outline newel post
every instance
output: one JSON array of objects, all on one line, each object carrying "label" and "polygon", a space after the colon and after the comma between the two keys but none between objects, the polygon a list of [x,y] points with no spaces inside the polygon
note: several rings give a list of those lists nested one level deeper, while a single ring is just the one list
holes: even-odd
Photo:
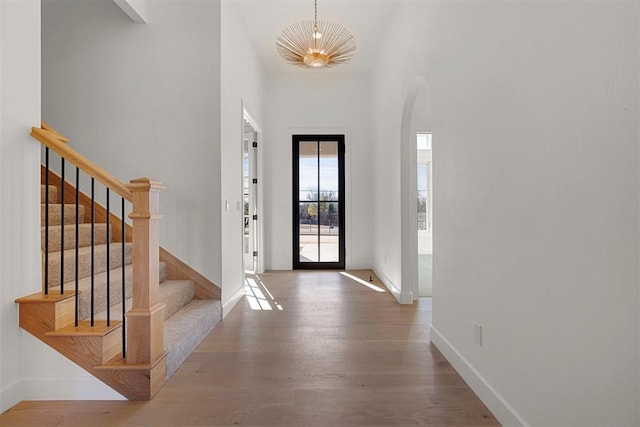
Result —
[{"label": "newel post", "polygon": [[159,192],[165,188],[160,182],[147,178],[132,179],[127,187],[133,193],[132,211],[129,217],[132,221],[133,231],[133,304],[131,310],[127,314],[127,364],[149,364],[153,366],[164,356],[163,339],[163,317],[164,305],[159,303],[159,221],[162,217],[159,211]]}]

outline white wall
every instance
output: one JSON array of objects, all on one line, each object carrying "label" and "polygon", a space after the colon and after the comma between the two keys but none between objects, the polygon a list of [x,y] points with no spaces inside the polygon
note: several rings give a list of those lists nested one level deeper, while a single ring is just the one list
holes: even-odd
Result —
[{"label": "white wall", "polygon": [[[243,106],[260,127],[263,122],[264,72],[253,47],[247,37],[245,27],[238,13],[237,4],[229,0],[224,0],[222,4],[221,75],[221,97],[222,185],[222,261],[221,265],[223,314],[226,315],[244,293],[243,250],[242,169],[243,113]],[[227,211],[225,201],[230,205]],[[261,147],[261,153],[266,148]]]},{"label": "white wall", "polygon": [[39,218],[38,181],[39,147],[28,136],[30,127],[38,124],[40,116],[40,49],[39,30],[40,8],[39,2],[1,2],[0,8],[0,193],[4,201],[0,210],[0,233],[3,237],[0,241],[0,305],[0,341],[1,345],[0,372],[0,410],[4,411],[22,398],[22,370],[21,357],[22,333],[17,325],[17,308],[14,298],[39,290]]},{"label": "white wall", "polygon": [[[402,130],[401,128],[403,116],[407,122],[406,134],[410,134],[414,103],[417,96],[417,88],[415,82],[422,74],[411,61],[420,50],[418,46],[407,45],[407,41],[414,40],[419,29],[411,19],[411,13],[400,13],[405,9],[398,7],[392,19],[377,62],[374,66],[370,82],[371,98],[371,106],[370,110],[372,127],[373,165],[376,172],[373,176],[373,187],[374,225],[375,235],[374,239],[373,268],[377,275],[392,292],[399,302],[410,303],[413,299],[413,291],[408,274],[412,264],[417,263],[417,246],[412,256],[402,250],[403,232],[405,241],[408,237],[407,228],[415,235],[415,227],[405,226],[403,230],[402,204],[403,200],[402,183],[403,173],[407,175],[415,166],[407,162],[408,149],[403,153],[401,149]],[[412,192],[407,190],[404,199],[405,204]],[[405,223],[415,224],[409,217]],[[403,261],[405,266],[403,284]],[[406,217],[409,208],[404,209]],[[411,52],[411,47],[417,51]],[[405,157],[403,164],[402,153]]]},{"label": "white wall", "polygon": [[[391,181],[390,190],[400,191],[398,166],[401,149],[395,137],[400,131],[396,118],[380,123],[386,112],[402,111],[402,98],[416,76],[426,77],[432,98],[435,172],[433,340],[505,425],[638,425],[638,10],[636,1],[586,2],[518,2],[460,1],[404,4],[409,9],[397,17],[372,87],[379,89],[373,100],[377,170],[389,165],[389,175],[375,182]],[[398,232],[384,227],[388,220],[398,221],[399,211],[376,197],[376,266],[397,280],[401,262],[394,258],[392,267],[384,264],[382,243]],[[474,344],[472,324],[475,320],[483,326],[484,341],[481,347]],[[404,49],[392,49],[396,37],[405,39]],[[407,28],[417,29],[407,36]]]},{"label": "white wall", "polygon": [[371,133],[369,127],[369,99],[368,74],[355,73],[349,74],[319,70],[304,70],[304,72],[276,73],[269,75],[265,108],[266,113],[264,163],[265,175],[265,269],[286,270],[292,268],[292,134],[345,134],[346,226],[346,268],[370,268],[372,248],[371,178],[378,172],[371,167]]},{"label": "white wall", "polygon": [[38,124],[40,120],[40,1],[10,2],[2,1],[0,5],[0,194],[3,200],[0,207],[0,309],[0,413],[22,399],[22,332],[18,327],[16,298],[37,291],[40,286],[39,197],[39,146],[29,136],[30,127]]},{"label": "white wall", "polygon": [[221,285],[220,132],[220,1],[154,1],[147,4],[148,24],[134,24],[112,0],[81,1],[63,0],[43,3],[43,119],[70,138],[70,145],[124,182],[146,175],[161,181],[168,187],[161,194],[161,245],[216,283]]}]

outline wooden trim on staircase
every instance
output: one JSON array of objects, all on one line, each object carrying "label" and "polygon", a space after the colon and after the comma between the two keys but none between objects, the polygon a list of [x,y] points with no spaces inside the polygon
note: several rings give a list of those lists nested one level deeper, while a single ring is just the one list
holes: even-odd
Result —
[{"label": "wooden trim on staircase", "polygon": [[132,203],[132,194],[126,185],[97,165],[78,153],[60,140],[56,135],[49,131],[39,128],[33,127],[31,133],[32,137],[51,149],[59,155],[72,163],[90,176],[94,178],[113,191]]},{"label": "wooden trim on staircase", "polygon": [[221,299],[221,289],[217,285],[195,270],[178,258],[165,249],[160,246],[160,260],[166,263],[167,267],[168,278],[171,280],[178,279],[187,279],[193,281],[196,296],[200,299]]},{"label": "wooden trim on staircase", "polygon": [[67,138],[61,134],[55,129],[44,122],[41,122],[41,128],[44,130],[51,132],[56,138],[65,143],[69,142],[68,138]]},{"label": "wooden trim on staircase", "polygon": [[[159,220],[163,217],[159,211],[159,193],[165,188],[160,182],[145,178],[130,181],[128,187],[133,195],[133,210],[129,216],[133,222],[134,247],[133,260],[133,296],[132,307],[127,313],[127,363],[138,364],[165,365],[165,354],[163,342],[164,306],[159,299]],[[166,366],[160,366],[160,369],[152,370],[151,384],[156,383],[160,386],[164,383],[164,377],[158,377],[160,371],[164,376],[166,372]]]}]

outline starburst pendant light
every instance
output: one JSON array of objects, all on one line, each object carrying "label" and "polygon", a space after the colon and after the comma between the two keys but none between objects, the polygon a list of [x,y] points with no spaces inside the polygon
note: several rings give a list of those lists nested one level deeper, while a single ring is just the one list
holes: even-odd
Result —
[{"label": "starburst pendant light", "polygon": [[303,67],[329,67],[348,62],[352,59],[356,48],[355,38],[347,29],[338,24],[325,21],[318,21],[317,0],[314,0],[314,21],[297,22],[287,27],[277,39],[276,46],[280,55],[290,64]]}]

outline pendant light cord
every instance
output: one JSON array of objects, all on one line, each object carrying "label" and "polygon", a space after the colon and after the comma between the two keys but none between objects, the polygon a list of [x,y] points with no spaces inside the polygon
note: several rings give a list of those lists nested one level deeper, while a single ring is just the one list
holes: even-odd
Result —
[{"label": "pendant light cord", "polygon": [[317,7],[317,0],[314,0],[314,27],[317,28],[318,18],[317,19],[318,14]]},{"label": "pendant light cord", "polygon": [[319,33],[318,27],[317,14],[318,16],[317,9],[317,0],[314,0],[314,21],[312,38],[313,40],[313,50],[317,52],[318,38],[318,31]]}]

